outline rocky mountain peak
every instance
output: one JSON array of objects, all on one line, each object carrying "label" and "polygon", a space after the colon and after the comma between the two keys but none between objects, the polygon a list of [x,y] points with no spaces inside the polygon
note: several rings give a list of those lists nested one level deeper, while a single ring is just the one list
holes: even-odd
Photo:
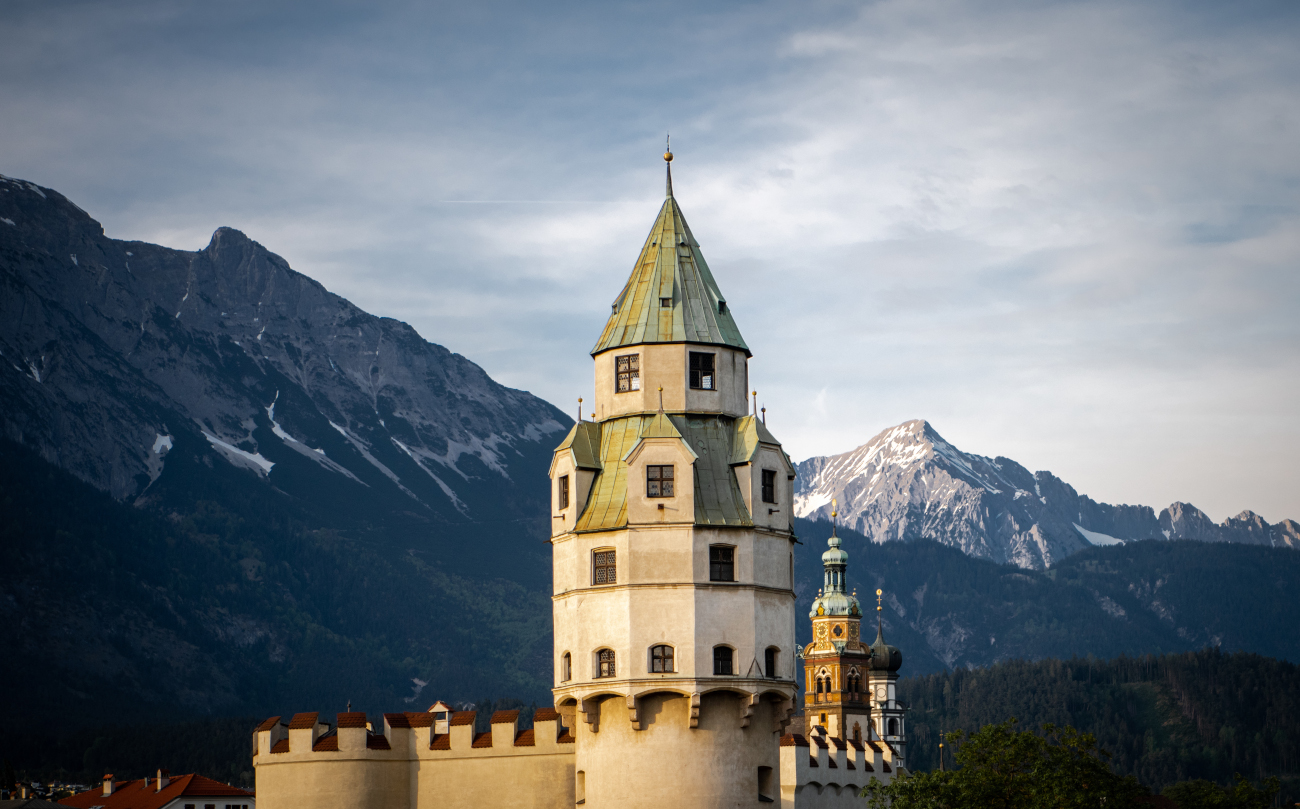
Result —
[{"label": "rocky mountain peak", "polygon": [[799,518],[829,519],[832,498],[839,501],[840,521],[876,542],[931,538],[975,556],[1032,568],[1044,568],[1083,548],[1145,538],[1182,538],[1297,547],[1289,521],[1273,527],[1251,511],[1217,524],[1191,504],[1175,503],[1157,515],[1147,506],[1101,504],[1090,499],[1048,471],[1031,472],[1011,459],[964,453],[945,440],[927,421],[917,419],[886,429],[858,448],[839,455],[811,458],[799,464],[794,511]]}]

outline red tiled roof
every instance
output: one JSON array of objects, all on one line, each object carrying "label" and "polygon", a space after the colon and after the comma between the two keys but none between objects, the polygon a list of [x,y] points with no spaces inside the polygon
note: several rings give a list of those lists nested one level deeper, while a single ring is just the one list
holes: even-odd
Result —
[{"label": "red tiled roof", "polygon": [[534,721],[549,721],[559,719],[559,712],[552,708],[538,708],[534,714]]},{"label": "red tiled roof", "polygon": [[431,740],[430,749],[437,750],[450,750],[450,734],[445,733],[443,734],[435,734]]},{"label": "red tiled roof", "polygon": [[780,739],[780,746],[784,747],[788,746],[805,747],[810,747],[807,740],[802,734],[787,734]]},{"label": "red tiled roof", "polygon": [[829,746],[825,738],[818,736],[814,736],[812,740],[819,748],[828,750]]},{"label": "red tiled roof", "polygon": [[874,768],[869,761],[864,761],[864,772],[874,772]]},{"label": "red tiled roof", "polygon": [[837,737],[831,737],[829,741],[837,750],[847,750],[847,745],[844,740]]},{"label": "red tiled roof", "polygon": [[534,729],[530,728],[520,732],[517,736],[514,742],[514,746],[521,747],[530,747],[535,746],[535,734]]},{"label": "red tiled roof", "polygon": [[280,723],[281,717],[279,716],[274,716],[265,720],[257,727],[255,732],[269,731],[270,730]]},{"label": "red tiled roof", "polygon": [[369,734],[368,732],[366,742],[367,749],[380,750],[390,750],[391,746],[386,736],[379,734]]},{"label": "red tiled roof", "polygon": [[876,752],[883,752],[879,746],[874,742],[869,740],[864,743],[871,749]]},{"label": "red tiled roof", "polygon": [[847,769],[852,770],[856,770],[856,767],[852,761],[847,761],[846,764]]},{"label": "red tiled roof", "polygon": [[171,778],[168,786],[160,791],[156,789],[157,782],[152,779],[147,787],[142,779],[117,783],[112,795],[104,796],[102,785],[62,800],[62,805],[84,809],[91,807],[103,807],[107,809],[158,809],[181,797],[210,798],[242,798],[253,799],[253,793],[224,784],[196,774],[187,774]]},{"label": "red tiled roof", "polygon": [[289,729],[312,729],[317,723],[319,712],[296,713],[289,724]]},{"label": "red tiled roof", "polygon": [[367,716],[365,712],[342,712],[337,715],[336,722],[338,728],[365,728],[367,723]]},{"label": "red tiled roof", "polygon": [[474,737],[471,747],[474,748],[488,748],[492,747],[492,735],[491,731],[478,734]]},{"label": "red tiled roof", "polygon": [[815,768],[820,767],[815,756],[809,756],[809,766]]},{"label": "red tiled roof", "polygon": [[476,713],[475,711],[458,711],[453,713],[450,721],[450,725],[455,726],[470,725],[474,724]]},{"label": "red tiled roof", "polygon": [[385,713],[384,717],[389,726],[393,728],[411,728],[411,723],[406,713]]},{"label": "red tiled roof", "polygon": [[828,768],[838,768],[835,757],[830,755],[828,758]]},{"label": "red tiled roof", "polygon": [[852,748],[859,751],[863,751],[865,748],[862,742],[858,740],[851,739],[847,742]]},{"label": "red tiled roof", "polygon": [[409,723],[409,727],[418,728],[429,727],[434,724],[435,718],[432,713],[424,712],[406,712],[405,715]]},{"label": "red tiled roof", "polygon": [[322,736],[313,747],[313,752],[332,751],[339,751],[339,742],[337,734],[331,733],[328,735]]},{"label": "red tiled roof", "polygon": [[509,723],[517,721],[519,714],[519,710],[504,710],[494,712],[490,720],[490,724],[498,724]]},{"label": "red tiled roof", "polygon": [[276,742],[270,749],[270,753],[276,754],[289,752],[289,740],[285,738]]},{"label": "red tiled roof", "polygon": [[575,743],[575,738],[567,729],[557,738],[557,743],[566,744]]}]

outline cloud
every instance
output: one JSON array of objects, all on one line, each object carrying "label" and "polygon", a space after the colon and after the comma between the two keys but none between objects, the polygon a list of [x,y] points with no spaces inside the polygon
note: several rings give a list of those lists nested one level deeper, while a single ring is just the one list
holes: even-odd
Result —
[{"label": "cloud", "polygon": [[1097,499],[1155,505],[1189,499],[1219,519],[1249,506],[1271,520],[1300,516],[1299,328],[1300,254],[1300,65],[1294,4],[975,3],[922,0],[878,3],[572,4],[260,3],[7,4],[0,8],[0,142],[6,143],[3,172],[57,187],[104,222],[110,235],[199,249],[218,225],[235,226],[369,311],[410,321],[424,336],[469,356],[506,384],[532,390],[563,407],[592,393],[588,352],[661,203],[663,131],[674,131],[676,193],[755,355],[752,375],[775,430],[795,457],[848,450],[894,422],[924,416],[960,447],[1052,470]]}]

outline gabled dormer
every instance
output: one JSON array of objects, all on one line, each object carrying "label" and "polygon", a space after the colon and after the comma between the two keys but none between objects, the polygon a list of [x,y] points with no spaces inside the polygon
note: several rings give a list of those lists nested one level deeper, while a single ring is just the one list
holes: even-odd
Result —
[{"label": "gabled dormer", "polygon": [[755,526],[781,530],[791,530],[792,520],[793,481],[796,473],[794,465],[777,440],[758,417],[750,415],[736,421],[730,463],[738,485]]},{"label": "gabled dormer", "polygon": [[600,457],[600,425],[593,422],[579,421],[555,450],[549,473],[551,480],[551,492],[552,536],[556,536],[573,530],[587,503],[593,481],[602,468]]},{"label": "gabled dormer", "polygon": [[623,459],[627,477],[627,525],[660,523],[693,523],[695,519],[694,466],[698,456],[686,442],[674,423],[661,410],[643,426],[640,437]]}]

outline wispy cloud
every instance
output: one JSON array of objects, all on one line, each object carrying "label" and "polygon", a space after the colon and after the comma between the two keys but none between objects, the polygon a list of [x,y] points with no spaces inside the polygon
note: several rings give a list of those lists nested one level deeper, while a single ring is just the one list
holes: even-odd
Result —
[{"label": "wispy cloud", "polygon": [[1051,469],[1098,499],[1158,505],[1189,499],[1218,518],[1251,507],[1271,520],[1300,516],[1300,326],[1300,136],[1300,13],[1292,3],[980,3],[921,0],[877,3],[593,4],[9,3],[0,8],[1,171],[59,188],[104,222],[110,235],[199,249],[218,225],[237,226],[337,292],[481,363],[497,378],[567,406],[592,388],[589,350],[642,242],[662,195],[661,138],[674,131],[677,194],[755,354],[753,374],[773,426],[796,457],[847,450],[893,422],[924,416],[960,447]]}]

